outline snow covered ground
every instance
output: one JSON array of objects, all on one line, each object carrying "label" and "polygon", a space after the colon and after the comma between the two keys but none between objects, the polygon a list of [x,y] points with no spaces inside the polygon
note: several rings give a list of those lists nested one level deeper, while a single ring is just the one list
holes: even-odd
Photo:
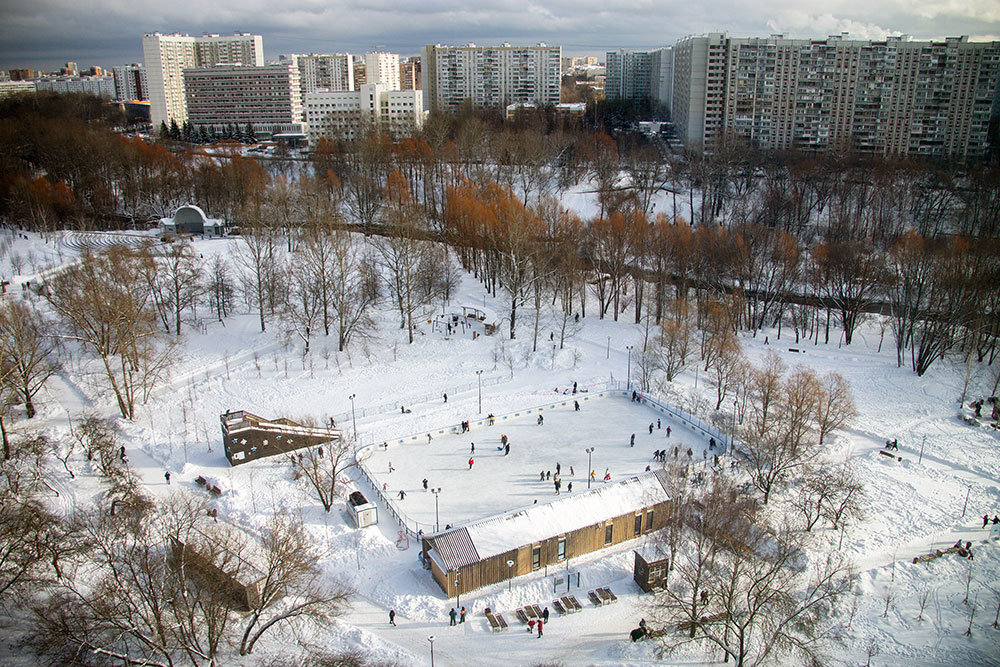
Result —
[{"label": "snow covered ground", "polygon": [[[477,370],[483,370],[483,414],[507,415],[549,402],[574,382],[590,393],[626,376],[627,345],[641,345],[643,332],[627,312],[619,323],[590,316],[565,349],[553,351],[544,327],[538,352],[532,353],[528,329],[503,344],[517,361],[512,369],[497,361],[499,337],[448,336],[423,324],[415,344],[408,346],[392,312],[382,313],[378,340],[338,354],[334,342],[315,338],[310,356],[274,322],[261,334],[254,314],[235,316],[220,324],[203,311],[203,327],[189,327],[177,366],[132,424],[123,424],[130,461],[154,496],[197,487],[192,480],[203,474],[224,489],[218,504],[220,519],[256,529],[274,512],[299,514],[324,552],[328,576],[358,591],[352,608],[333,628],[308,635],[275,635],[258,649],[258,661],[287,661],[293,642],[362,650],[373,657],[417,665],[430,664],[430,635],[434,635],[435,665],[525,665],[543,662],[584,665],[712,664],[722,656],[687,650],[658,659],[651,643],[631,644],[627,634],[648,611],[648,601],[631,580],[633,542],[571,562],[567,567],[580,573],[582,594],[596,586],[610,586],[620,602],[551,621],[540,640],[516,628],[491,634],[481,613],[486,606],[507,613],[526,603],[551,604],[554,572],[544,571],[461,597],[470,612],[469,623],[447,628],[447,610],[454,606],[418,563],[416,545],[398,549],[400,530],[383,511],[379,525],[355,531],[338,509],[328,514],[289,475],[286,463],[272,458],[231,469],[223,456],[218,417],[229,408],[319,422],[351,413],[354,394],[360,444],[370,445],[446,427],[478,416]],[[939,362],[922,378],[896,364],[889,332],[879,353],[880,329],[872,322],[861,329],[852,345],[795,343],[773,331],[740,338],[749,357],[758,360],[771,349],[789,363],[842,372],[852,384],[861,415],[831,442],[830,455],[855,469],[865,482],[868,516],[844,534],[823,529],[819,537],[852,557],[859,571],[856,596],[841,610],[851,627],[832,655],[833,664],[865,664],[872,649],[872,665],[1000,665],[1000,630],[991,628],[1000,590],[1000,544],[985,542],[981,515],[1000,513],[1000,435],[984,427],[971,427],[955,418],[966,368]],[[538,472],[560,465],[575,494],[585,490],[586,447],[595,446],[593,466],[600,478],[608,467],[615,479],[643,470],[653,450],[667,444],[664,428],[647,433],[658,414],[620,398],[583,400],[579,414],[569,407],[546,412],[543,427],[526,414],[489,428],[373,450],[366,464],[391,491],[408,490],[401,508],[416,520],[433,520],[433,498],[419,487],[424,477],[440,488],[441,523],[461,521],[555,496],[551,482],[538,482]],[[41,428],[54,437],[68,437],[71,420],[87,410],[113,416],[114,407],[86,366],[73,361],[39,396],[40,415],[31,422],[16,420],[15,429]],[[76,249],[30,235],[13,241],[0,266],[3,276],[25,279],[55,262],[72,260]],[[67,510],[92,498],[100,487],[81,457],[70,462],[80,475],[75,479],[54,468],[55,503]],[[974,541],[975,561],[948,556],[912,565],[912,557],[959,540]],[[711,390],[691,371],[680,375],[674,394],[692,405],[698,392]],[[450,306],[484,304],[484,290],[469,276]],[[671,439],[693,446],[698,459],[705,442],[674,423]],[[888,437],[899,439],[902,463],[880,455],[879,447]],[[985,395],[992,379],[986,369],[975,373],[970,397]],[[233,240],[196,242],[202,255],[228,252]],[[969,565],[972,569],[969,601],[978,604],[971,637],[964,636],[971,608],[964,602]],[[11,252],[35,256],[37,268],[10,266]],[[501,431],[512,439],[507,461],[496,450]],[[370,409],[394,403],[407,406],[410,414]],[[505,301],[485,298],[487,306],[503,314]],[[7,655],[1,661],[30,665],[27,656]],[[475,467],[468,471],[469,443],[476,442]],[[928,589],[927,607],[918,621],[919,598]],[[389,608],[396,609],[398,628],[387,625]],[[164,470],[173,471],[173,487],[165,485]]]}]

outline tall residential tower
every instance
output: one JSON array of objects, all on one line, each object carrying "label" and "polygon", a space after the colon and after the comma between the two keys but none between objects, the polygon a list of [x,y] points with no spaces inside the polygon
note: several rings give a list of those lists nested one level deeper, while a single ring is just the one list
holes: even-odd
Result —
[{"label": "tall residential tower", "polygon": [[177,34],[167,35],[155,32],[143,35],[143,47],[144,61],[149,90],[151,123],[154,129],[162,123],[176,122],[181,125],[187,118],[183,70],[187,68],[206,67],[223,64],[263,65],[262,36],[245,33],[237,33],[231,36],[208,34],[199,37]]},{"label": "tall residential tower", "polygon": [[504,108],[511,104],[524,104],[553,105],[560,102],[561,82],[561,47],[541,43],[535,46],[513,46],[509,44],[493,47],[484,47],[473,44],[457,46],[428,45],[422,49],[422,84],[425,108],[434,111],[453,111],[466,100],[477,106]]}]

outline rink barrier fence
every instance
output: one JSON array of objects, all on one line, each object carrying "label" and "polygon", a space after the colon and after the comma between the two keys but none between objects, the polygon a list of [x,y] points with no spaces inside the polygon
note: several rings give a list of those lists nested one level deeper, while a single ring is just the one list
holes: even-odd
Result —
[{"label": "rink barrier fence", "polygon": [[[405,444],[426,439],[428,433],[440,435],[461,433],[461,424],[451,426],[380,442],[373,442],[358,449],[355,453],[355,458],[361,478],[393,518],[397,525],[413,538],[420,539],[421,533],[429,535],[436,532],[434,524],[416,521],[407,517],[377,483],[373,474],[365,463],[357,458],[360,453],[387,443],[392,445]],[[720,454],[726,451],[724,444],[731,440],[725,433],[681,409],[671,405],[664,400],[638,391],[642,403],[655,410],[670,417],[696,435],[717,440]],[[545,413],[544,411],[572,405],[573,401],[582,402],[612,396],[630,397],[632,389],[626,388],[626,383],[613,381],[608,383],[607,389],[594,393],[564,394],[566,400],[559,399],[504,415],[493,415],[496,423],[522,416]],[[488,418],[469,421],[471,431],[474,427],[489,427]],[[695,465],[705,463],[696,461]]]}]

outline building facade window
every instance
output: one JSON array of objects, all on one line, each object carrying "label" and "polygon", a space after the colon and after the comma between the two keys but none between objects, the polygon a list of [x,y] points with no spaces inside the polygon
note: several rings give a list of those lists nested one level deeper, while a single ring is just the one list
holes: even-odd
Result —
[{"label": "building facade window", "polygon": [[532,548],[532,570],[538,570],[540,567],[540,559],[541,547],[537,546]]},{"label": "building facade window", "polygon": [[642,514],[640,513],[635,515],[634,520],[634,536],[640,535],[642,527]]},{"label": "building facade window", "polygon": [[613,540],[613,524],[608,524],[605,529],[605,537],[604,542],[605,546],[610,545]]},{"label": "building facade window", "polygon": [[566,554],[566,538],[559,538],[557,546],[557,560],[561,561],[565,560]]}]

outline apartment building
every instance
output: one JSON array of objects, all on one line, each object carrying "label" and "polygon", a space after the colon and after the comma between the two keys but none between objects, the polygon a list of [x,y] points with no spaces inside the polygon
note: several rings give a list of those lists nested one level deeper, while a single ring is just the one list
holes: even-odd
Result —
[{"label": "apartment building", "polygon": [[198,37],[183,34],[163,34],[155,32],[145,34],[142,41],[150,104],[151,121],[154,128],[163,123],[174,121],[181,124],[188,119],[185,94],[183,70],[189,68],[209,67],[220,64],[263,65],[262,36],[245,33],[237,33],[231,36],[208,34]]},{"label": "apartment building", "polygon": [[334,54],[294,54],[290,56],[281,56],[278,62],[290,62],[299,70],[300,89],[303,99],[306,94],[318,90],[349,91],[355,89],[353,59],[350,53],[338,53]]},{"label": "apartment building", "polygon": [[421,75],[422,70],[420,57],[410,57],[400,62],[400,90],[419,90],[422,88]]},{"label": "apartment building", "polygon": [[205,126],[219,132],[232,123],[243,128],[249,123],[257,133],[268,134],[287,132],[299,133],[303,130],[302,100],[298,69],[288,62],[256,66],[232,65],[218,65],[211,67],[185,68],[183,73],[188,121],[197,128]]},{"label": "apartment building", "polygon": [[124,66],[114,67],[112,71],[115,91],[115,99],[123,101],[148,100],[148,83],[145,68],[138,63]]},{"label": "apartment building", "polygon": [[110,99],[115,97],[114,76],[59,76],[55,77],[47,77],[35,80],[36,91],[50,91],[58,93],[82,93]]},{"label": "apartment building", "polygon": [[318,91],[305,95],[305,114],[310,145],[314,145],[324,136],[343,141],[352,141],[361,138],[374,129],[394,137],[409,136],[422,125],[424,119],[422,93],[417,90],[389,90],[385,83],[363,84],[359,91]]},{"label": "apartment building", "polygon": [[384,84],[388,90],[400,90],[400,64],[398,54],[381,52],[369,52],[364,55],[365,73],[365,84],[379,83]]},{"label": "apartment building", "polygon": [[722,32],[680,40],[675,47],[674,84],[674,123],[679,136],[689,145],[703,147],[726,131],[734,133],[763,148],[819,151],[841,149],[891,155],[904,155],[976,157],[986,154],[990,113],[996,113],[1000,67],[1000,42],[969,42],[967,38],[949,38],[944,41],[911,41],[906,37],[890,37],[882,41],[852,40],[845,34],[821,40],[792,40],[776,34],[766,38],[731,38]]},{"label": "apartment building", "polygon": [[560,68],[562,48],[541,43],[535,46],[479,46],[470,43],[463,46],[428,45],[422,49],[422,83],[425,107],[432,111],[453,111],[466,100],[478,106],[505,108],[509,104],[532,103],[544,105],[560,103],[561,81]]},{"label": "apartment building", "polygon": [[0,81],[0,99],[7,96],[24,93],[33,93],[37,90],[35,81],[8,80]]},{"label": "apartment building", "polygon": [[607,100],[628,100],[636,102],[651,97],[653,76],[651,53],[646,51],[630,51],[622,49],[618,51],[610,51],[606,53],[606,68],[605,95]]}]

